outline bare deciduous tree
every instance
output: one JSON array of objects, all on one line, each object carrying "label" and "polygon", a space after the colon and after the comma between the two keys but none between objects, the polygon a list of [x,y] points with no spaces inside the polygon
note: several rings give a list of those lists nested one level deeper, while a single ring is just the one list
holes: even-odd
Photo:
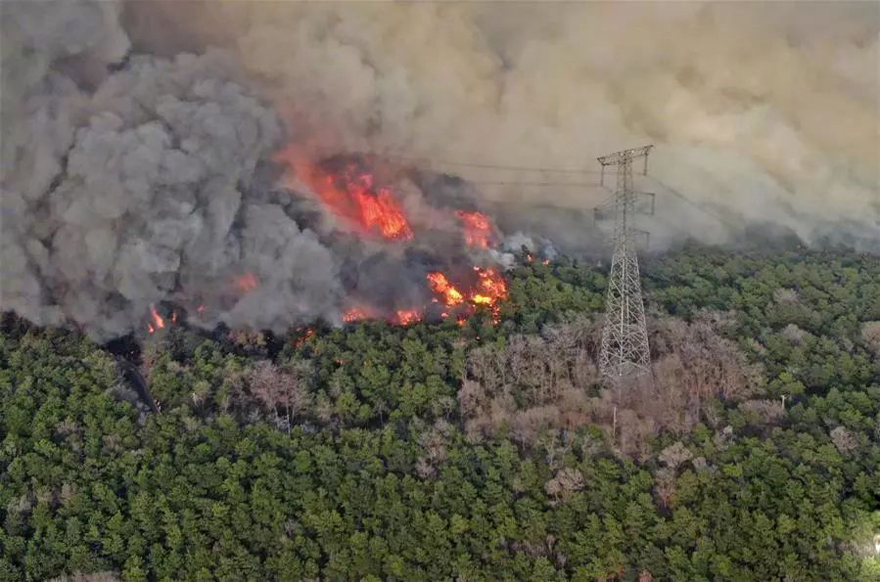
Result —
[{"label": "bare deciduous tree", "polygon": [[763,422],[770,424],[775,422],[786,413],[781,401],[773,400],[749,400],[738,405],[742,410],[754,413],[760,417]]},{"label": "bare deciduous tree", "polygon": [[654,383],[647,378],[634,382],[614,392],[602,387],[595,362],[598,324],[582,314],[559,324],[545,327],[539,335],[511,337],[505,347],[490,345],[475,349],[469,354],[465,376],[458,394],[458,402],[469,436],[489,435],[504,427],[509,427],[515,440],[523,444],[532,443],[545,429],[571,429],[591,423],[600,424],[613,434],[618,452],[629,455],[647,455],[650,441],[662,428],[678,433],[686,432],[699,422],[716,418],[711,402],[715,399],[739,401],[745,399],[759,390],[763,380],[760,369],[748,364],[735,344],[717,333],[733,320],[728,313],[706,312],[690,323],[674,318],[653,318],[650,322],[651,344],[654,351]]},{"label": "bare deciduous tree", "polygon": [[545,484],[545,491],[556,500],[563,499],[568,496],[571,492],[583,489],[585,485],[582,473],[578,469],[566,467],[560,469],[552,479]]},{"label": "bare deciduous tree", "polygon": [[659,456],[659,461],[674,470],[675,470],[683,463],[692,459],[693,455],[689,449],[680,441],[678,441],[662,450]]},{"label": "bare deciduous tree", "polygon": [[832,441],[838,451],[844,454],[848,453],[858,448],[859,444],[858,436],[841,425],[831,430],[830,434]]},{"label": "bare deciduous tree", "polygon": [[292,419],[308,408],[311,398],[302,381],[304,370],[282,371],[269,360],[262,360],[255,365],[249,376],[249,383],[253,394],[263,406],[274,414],[276,424],[280,424],[280,419],[278,415],[278,408],[282,406],[285,411],[285,422],[289,433]]},{"label": "bare deciduous tree", "polygon": [[862,327],[862,336],[864,340],[875,355],[880,356],[880,321],[870,321],[864,323]]}]

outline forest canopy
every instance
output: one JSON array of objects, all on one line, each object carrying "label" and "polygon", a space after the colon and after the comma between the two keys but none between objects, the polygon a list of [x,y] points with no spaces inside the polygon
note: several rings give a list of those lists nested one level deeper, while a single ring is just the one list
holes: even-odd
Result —
[{"label": "forest canopy", "polygon": [[479,311],[464,324],[419,322],[404,326],[375,321],[294,329],[282,337],[254,330],[201,330],[180,324],[115,345],[97,345],[75,331],[36,327],[6,313],[0,335],[0,580],[462,579],[615,580],[880,580],[880,559],[872,540],[880,531],[880,260],[850,252],[786,251],[741,253],[687,244],[673,252],[647,258],[642,266],[654,373],[649,381],[609,390],[595,370],[606,268],[562,258],[545,264],[523,260],[508,273],[509,299],[495,312]]}]

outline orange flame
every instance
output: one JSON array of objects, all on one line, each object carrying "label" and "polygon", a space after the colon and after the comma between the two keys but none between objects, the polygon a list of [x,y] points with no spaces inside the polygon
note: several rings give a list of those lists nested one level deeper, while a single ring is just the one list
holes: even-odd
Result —
[{"label": "orange flame", "polygon": [[[507,284],[499,272],[495,268],[482,269],[474,266],[478,281],[464,293],[453,287],[443,273],[437,272],[428,274],[427,278],[429,285],[434,292],[442,297],[443,304],[449,307],[453,307],[458,313],[457,322],[463,326],[467,316],[473,312],[474,306],[488,306],[493,314],[493,321],[498,322],[500,317],[498,302],[508,296]],[[448,311],[444,311],[440,315],[445,318],[449,315]],[[435,297],[432,301],[439,302]]]},{"label": "orange flame", "polygon": [[152,334],[156,331],[165,327],[165,321],[163,317],[158,313],[154,305],[150,305],[150,313],[152,321],[148,322],[147,325],[148,332]]},{"label": "orange flame", "polygon": [[456,215],[464,222],[464,233],[465,241],[468,246],[487,249],[493,244],[493,226],[491,220],[484,214],[477,211],[471,211],[457,210]]},{"label": "orange flame", "polygon": [[493,267],[485,270],[479,270],[479,282],[477,286],[477,290],[471,298],[471,300],[474,304],[487,306],[491,309],[493,322],[498,323],[500,320],[498,301],[507,297],[508,292],[506,283],[500,274]]},{"label": "orange flame", "polygon": [[507,284],[498,271],[493,268],[479,271],[480,280],[477,288],[482,292],[476,296],[488,298],[488,301],[477,301],[492,304],[507,296]]},{"label": "orange flame", "polygon": [[254,274],[250,272],[246,272],[245,274],[240,276],[235,279],[234,284],[237,289],[243,293],[249,292],[257,288],[260,283]]},{"label": "orange flame", "polygon": [[165,327],[164,319],[158,313],[153,305],[151,305],[151,314],[156,325],[156,328],[160,329]]},{"label": "orange flame", "polygon": [[308,328],[303,335],[297,338],[292,342],[294,347],[294,348],[298,348],[302,346],[309,339],[315,334],[315,330],[312,328]]},{"label": "orange flame", "polygon": [[368,232],[374,232],[389,240],[408,240],[413,238],[413,233],[403,210],[389,188],[377,188],[372,174],[359,170],[352,165],[340,174],[332,174],[323,169],[308,162],[297,152],[292,144],[275,155],[276,161],[285,163],[293,169],[296,177],[300,179],[318,195],[323,203],[331,209],[333,213],[353,223]]},{"label": "orange flame", "polygon": [[408,325],[421,320],[422,314],[419,309],[413,308],[414,309],[401,310],[397,310],[395,322],[401,325]]},{"label": "orange flame", "polygon": [[444,303],[448,306],[458,305],[464,301],[464,295],[451,285],[445,275],[439,272],[435,272],[427,275],[429,285],[434,292],[443,295],[444,299]]},{"label": "orange flame", "polygon": [[363,308],[359,307],[351,307],[344,312],[343,317],[344,322],[351,322],[366,319],[368,316],[366,312]]},{"label": "orange flame", "polygon": [[400,207],[394,199],[390,191],[383,188],[374,196],[364,190],[356,190],[355,195],[359,205],[363,221],[369,230],[378,228],[383,237],[390,239],[407,240],[412,238],[413,234],[410,228],[405,215]]}]

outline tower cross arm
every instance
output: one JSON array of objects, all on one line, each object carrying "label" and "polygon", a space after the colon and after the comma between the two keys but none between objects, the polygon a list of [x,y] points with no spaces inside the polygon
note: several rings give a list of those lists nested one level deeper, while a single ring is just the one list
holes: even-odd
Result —
[{"label": "tower cross arm", "polygon": [[650,151],[653,147],[653,145],[649,145],[638,148],[623,150],[614,153],[599,157],[597,159],[602,166],[620,164],[643,156],[647,156]]}]

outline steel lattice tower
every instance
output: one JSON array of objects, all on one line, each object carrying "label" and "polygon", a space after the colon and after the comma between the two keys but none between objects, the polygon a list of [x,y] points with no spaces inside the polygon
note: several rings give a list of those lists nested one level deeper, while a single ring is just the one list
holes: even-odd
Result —
[{"label": "steel lattice tower", "polygon": [[637,377],[650,372],[650,356],[634,234],[642,232],[632,226],[636,199],[641,194],[633,190],[632,161],[644,157],[644,173],[647,173],[647,157],[653,145],[640,148],[625,150],[597,158],[602,167],[603,181],[605,166],[617,166],[617,183],[611,207],[614,213],[613,252],[606,297],[606,315],[602,332],[599,364],[600,372],[614,384],[627,377]]}]

